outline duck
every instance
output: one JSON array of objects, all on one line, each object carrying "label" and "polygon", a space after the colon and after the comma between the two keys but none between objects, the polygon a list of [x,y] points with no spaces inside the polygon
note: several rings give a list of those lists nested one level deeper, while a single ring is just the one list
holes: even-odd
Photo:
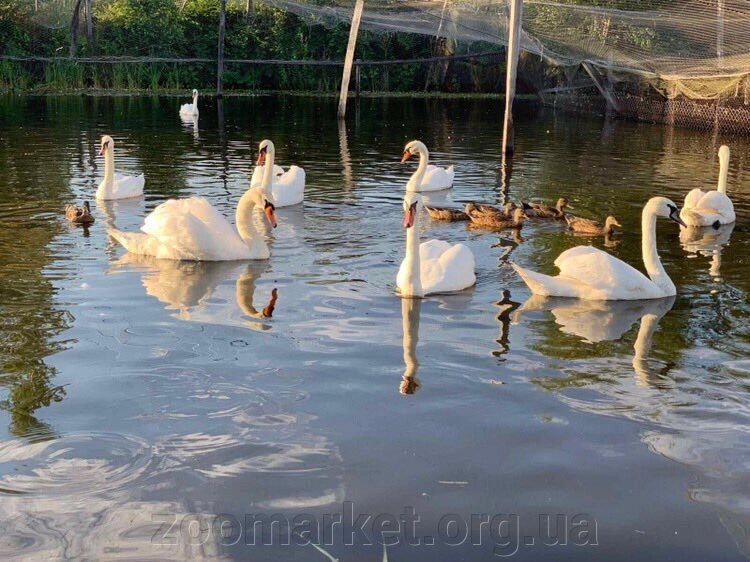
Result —
[{"label": "duck", "polygon": [[458,221],[466,221],[470,220],[469,215],[464,210],[442,207],[433,207],[426,205],[424,205],[431,219],[436,220],[453,222]]},{"label": "duck", "polygon": [[472,202],[467,204],[466,209],[467,214],[477,216],[481,215],[500,216],[507,218],[513,218],[513,212],[517,207],[515,203],[511,202],[505,203],[502,207],[498,207],[487,204],[480,204]]},{"label": "duck", "polygon": [[722,225],[734,223],[736,219],[733,203],[726,193],[730,150],[728,146],[722,145],[718,152],[720,164],[719,180],[716,190],[705,192],[698,188],[693,189],[686,195],[681,213],[682,220],[689,226],[712,226],[716,228]]},{"label": "duck", "polygon": [[568,207],[568,200],[562,197],[557,200],[555,207],[552,207],[544,204],[522,202],[522,206],[526,212],[528,217],[533,218],[564,220],[565,214],[565,208]]},{"label": "duck", "polygon": [[182,104],[179,111],[179,115],[186,117],[197,117],[199,114],[198,104],[197,103],[199,94],[197,89],[192,89],[192,103]]},{"label": "duck", "polygon": [[264,239],[256,229],[253,219],[253,211],[257,206],[262,208],[270,225],[276,228],[275,208],[272,197],[260,188],[250,188],[241,197],[236,209],[235,228],[230,224],[224,216],[203,197],[194,197],[183,199],[171,199],[159,205],[146,217],[140,233],[127,232],[111,229],[108,233],[129,252],[164,259],[198,261],[223,261],[269,259],[270,251]]},{"label": "duck", "polygon": [[397,287],[402,297],[419,298],[432,294],[454,292],[473,286],[476,282],[474,255],[468,247],[460,243],[452,245],[444,241],[433,239],[420,244],[418,224],[420,208],[423,204],[422,197],[419,193],[407,192],[403,202],[404,217],[403,226],[406,231],[406,254],[397,273]]},{"label": "duck", "polygon": [[623,261],[603,251],[591,246],[576,246],[561,253],[554,263],[560,271],[559,275],[551,276],[535,272],[513,263],[513,267],[534,295],[569,297],[592,300],[633,300],[663,298],[676,295],[676,288],[664,269],[659,258],[656,243],[656,217],[664,217],[684,226],[678,207],[670,200],[664,197],[653,197],[645,205],[642,212],[642,255],[648,277]]},{"label": "duck", "polygon": [[429,164],[429,152],[425,144],[418,140],[414,140],[406,144],[402,157],[401,162],[404,163],[416,154],[419,154],[419,164],[417,169],[406,184],[406,191],[423,192],[437,191],[449,189],[453,186],[454,176],[454,166],[443,168]]},{"label": "duck", "polygon": [[[259,154],[250,182],[250,187],[260,187],[272,193],[276,207],[284,207],[296,205],[303,202],[306,177],[304,169],[293,164],[286,172],[282,167],[275,164],[275,146],[271,140],[265,139],[259,145]],[[266,178],[266,170],[270,170],[271,174]]]},{"label": "duck", "polygon": [[585,218],[566,215],[565,218],[569,229],[577,233],[589,235],[598,235],[608,236],[614,233],[615,227],[622,228],[622,226],[614,216],[608,216],[605,220],[604,224],[594,220]]},{"label": "duck", "polygon": [[136,176],[131,176],[115,172],[114,151],[115,144],[113,138],[108,135],[104,135],[101,140],[99,155],[105,158],[104,178],[97,189],[96,198],[100,200],[110,200],[125,199],[142,196],[144,191],[145,179],[143,174]]},{"label": "duck", "polygon": [[65,210],[65,216],[67,220],[75,224],[80,224],[87,225],[92,224],[95,220],[91,213],[89,203],[88,201],[84,201],[82,207],[77,207],[73,205],[68,205]]},{"label": "duck", "polygon": [[496,229],[521,229],[523,225],[523,221],[527,218],[526,212],[521,208],[517,208],[513,210],[510,218],[503,213],[492,214],[479,212],[477,213],[470,211],[468,212],[472,225],[482,227]]}]

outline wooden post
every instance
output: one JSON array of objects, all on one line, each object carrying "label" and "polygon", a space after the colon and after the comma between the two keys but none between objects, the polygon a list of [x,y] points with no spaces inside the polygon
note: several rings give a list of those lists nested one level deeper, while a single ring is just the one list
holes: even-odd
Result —
[{"label": "wooden post", "polygon": [[602,85],[595,73],[594,70],[588,62],[583,62],[582,65],[584,69],[592,80],[598,90],[606,100],[608,104],[614,111],[619,113],[619,106],[609,90]]},{"label": "wooden post", "polygon": [[92,0],[85,0],[85,10],[86,24],[87,46],[90,52],[91,45],[93,44],[93,27],[92,4]]},{"label": "wooden post", "polygon": [[219,26],[218,39],[217,68],[217,98],[223,98],[223,83],[224,61],[225,25],[226,27],[226,0],[220,0]]},{"label": "wooden post", "polygon": [[364,0],[356,0],[351,25],[349,39],[345,59],[342,79],[340,96],[338,110],[338,118],[341,119],[345,117],[349,86],[359,26],[363,9]]},{"label": "wooden post", "polygon": [[77,49],[78,30],[79,26],[80,16],[80,12],[83,0],[77,0],[75,5],[74,5],[70,28],[71,34],[70,57],[75,57]]},{"label": "wooden post", "polygon": [[520,38],[522,19],[523,0],[509,0],[508,36],[507,53],[506,83],[505,100],[505,111],[503,129],[503,152],[511,155],[514,151],[514,142],[512,109],[515,93],[518,60],[520,52]]}]

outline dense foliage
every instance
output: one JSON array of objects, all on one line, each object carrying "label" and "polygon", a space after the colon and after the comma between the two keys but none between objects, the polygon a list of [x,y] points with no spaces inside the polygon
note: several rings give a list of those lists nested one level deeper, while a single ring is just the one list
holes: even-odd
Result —
[{"label": "dense foliage", "polygon": [[[78,56],[148,56],[215,59],[218,39],[218,0],[189,0],[183,4],[174,0],[114,0],[99,2],[93,1],[94,41],[87,45],[82,17]],[[0,87],[25,89],[31,87],[52,89],[91,88],[140,89],[182,88],[205,84],[208,89],[215,83],[216,63],[85,64],[65,61],[52,63],[0,61]],[[227,59],[342,60],[348,39],[348,26],[325,27],[311,24],[290,13],[259,3],[249,15],[238,4],[230,3],[227,8],[225,55]],[[383,67],[363,67],[361,77],[363,91],[411,91],[437,88],[455,92],[496,91],[502,82],[502,68],[496,59],[482,62],[455,61],[443,72],[442,63],[430,65],[398,65]],[[70,42],[69,30],[64,27],[53,29],[36,24],[33,3],[26,0],[0,0],[0,54],[51,56],[67,56]],[[225,87],[229,89],[259,90],[333,91],[339,86],[340,67],[226,64]],[[372,33],[361,31],[356,56],[364,60],[378,60],[427,57],[444,52],[445,44],[430,37],[400,33]]]}]

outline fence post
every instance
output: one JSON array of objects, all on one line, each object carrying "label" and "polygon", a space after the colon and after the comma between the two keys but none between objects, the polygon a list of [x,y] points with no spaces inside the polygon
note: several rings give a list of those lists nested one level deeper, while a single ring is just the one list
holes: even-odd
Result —
[{"label": "fence post", "polygon": [[220,0],[219,26],[218,37],[217,70],[217,98],[223,98],[223,83],[224,61],[225,25],[226,27],[226,0]]},{"label": "fence post", "polygon": [[363,9],[364,0],[357,0],[354,9],[351,25],[349,39],[345,59],[342,79],[340,96],[338,110],[338,118],[341,119],[345,117],[349,85],[355,50],[360,22]]},{"label": "fence post", "polygon": [[78,30],[80,18],[80,12],[83,0],[77,0],[75,5],[74,5],[70,28],[71,33],[70,58],[75,57],[77,49]]},{"label": "fence post", "polygon": [[89,48],[89,53],[93,40],[93,28],[92,5],[92,0],[85,0],[86,31],[88,48]]},{"label": "fence post", "polygon": [[505,98],[505,111],[503,129],[503,137],[502,144],[504,153],[511,154],[514,152],[514,142],[512,108],[515,94],[515,88],[517,72],[517,67],[520,50],[520,36],[522,20],[522,16],[523,0],[509,0],[508,38],[507,51],[506,85]]}]

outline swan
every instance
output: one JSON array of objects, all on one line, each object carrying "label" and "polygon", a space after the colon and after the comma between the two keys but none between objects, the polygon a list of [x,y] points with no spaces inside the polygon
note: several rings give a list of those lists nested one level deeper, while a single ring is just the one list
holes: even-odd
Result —
[{"label": "swan", "polygon": [[401,161],[403,163],[407,161],[410,157],[418,153],[420,157],[418,168],[406,184],[406,191],[424,192],[444,190],[452,187],[454,179],[454,167],[443,168],[432,165],[429,165],[429,152],[425,144],[417,140],[410,142],[405,146]]},{"label": "swan", "polygon": [[272,197],[258,188],[251,188],[241,197],[236,210],[236,230],[217,209],[201,196],[184,199],[171,199],[161,204],[147,216],[141,229],[144,233],[129,233],[111,229],[109,234],[130,252],[165,259],[199,261],[220,261],[266,259],[271,255],[264,239],[257,231],[253,221],[253,208],[262,207],[269,222],[275,228],[276,222]]},{"label": "swan", "polygon": [[199,113],[197,102],[198,100],[198,90],[193,88],[192,95],[192,103],[182,104],[178,113],[182,116],[189,117],[197,117]]},{"label": "swan", "polygon": [[730,151],[728,146],[722,145],[718,151],[720,166],[718,185],[716,190],[705,192],[698,188],[693,189],[686,195],[680,216],[687,226],[712,226],[717,229],[720,225],[734,223],[736,218],[732,201],[726,194],[726,189]]},{"label": "swan", "polygon": [[419,240],[418,225],[419,207],[423,205],[421,194],[410,192],[405,195],[403,204],[404,212],[403,226],[406,230],[406,255],[397,273],[397,285],[402,297],[421,297],[430,294],[458,291],[474,285],[476,281],[474,256],[470,249],[462,244],[451,245],[443,241],[433,239],[421,244]]},{"label": "swan", "polygon": [[96,198],[102,200],[112,200],[136,197],[143,195],[145,180],[144,175],[132,176],[116,173],[114,169],[114,141],[110,135],[104,135],[101,140],[99,155],[103,155],[105,160],[104,178],[97,189]]},{"label": "swan", "polygon": [[565,251],[553,262],[560,270],[560,274],[554,277],[538,273],[512,264],[534,295],[573,297],[592,300],[632,300],[661,298],[677,294],[675,286],[664,270],[658,255],[656,244],[656,220],[658,216],[666,217],[684,226],[676,206],[672,201],[663,197],[652,197],[644,207],[642,214],[642,252],[644,264],[649,277],[645,276],[631,266],[607,253],[590,246],[578,246]]},{"label": "swan", "polygon": [[[275,147],[273,142],[267,139],[260,142],[258,159],[251,178],[250,187],[259,187],[272,192],[276,207],[283,207],[296,205],[303,202],[306,176],[303,168],[293,165],[285,172],[283,168],[275,164]],[[266,178],[266,170],[272,170],[271,174]]]}]

